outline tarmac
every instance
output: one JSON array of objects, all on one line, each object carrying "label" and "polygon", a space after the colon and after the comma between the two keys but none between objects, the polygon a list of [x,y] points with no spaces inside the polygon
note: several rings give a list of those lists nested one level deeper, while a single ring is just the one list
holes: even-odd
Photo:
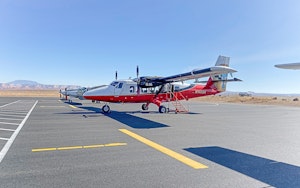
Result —
[{"label": "tarmac", "polygon": [[141,104],[110,104],[112,112],[104,115],[100,110],[104,103],[94,103],[85,100],[70,104],[55,98],[18,98],[0,97],[0,187],[131,187],[167,187],[252,188],[268,188],[272,187],[283,188],[300,188],[300,108],[284,106],[240,104],[218,103],[190,101],[184,102],[190,112],[186,114],[167,113],[161,115],[155,105],[150,105],[147,112],[141,111]]}]

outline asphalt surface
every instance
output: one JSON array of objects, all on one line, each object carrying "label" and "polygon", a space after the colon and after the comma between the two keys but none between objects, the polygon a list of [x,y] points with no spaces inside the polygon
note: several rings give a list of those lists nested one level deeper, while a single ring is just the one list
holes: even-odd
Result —
[{"label": "asphalt surface", "polygon": [[54,98],[0,98],[0,158],[0,187],[174,187],[186,187],[233,188],[237,187],[250,188],[264,188],[268,187],[289,188],[300,188],[300,108],[292,107],[257,105],[223,104],[192,102],[186,102],[191,113],[185,114],[177,114],[173,113],[163,114],[158,113],[156,106],[150,105],[149,112],[141,112],[141,104],[110,104],[112,112],[106,115],[101,113],[102,104],[94,104],[89,101],[75,101],[83,104],[69,104]]}]

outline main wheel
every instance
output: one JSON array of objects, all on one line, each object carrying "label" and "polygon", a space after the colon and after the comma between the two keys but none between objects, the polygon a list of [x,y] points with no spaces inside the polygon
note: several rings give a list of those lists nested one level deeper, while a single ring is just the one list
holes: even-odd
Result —
[{"label": "main wheel", "polygon": [[147,104],[143,104],[142,106],[142,110],[148,110],[148,105]]},{"label": "main wheel", "polygon": [[164,106],[160,106],[159,108],[159,112],[162,113],[166,113],[167,112],[167,108]]},{"label": "main wheel", "polygon": [[102,108],[103,113],[109,113],[110,111],[110,107],[108,105],[104,105]]}]

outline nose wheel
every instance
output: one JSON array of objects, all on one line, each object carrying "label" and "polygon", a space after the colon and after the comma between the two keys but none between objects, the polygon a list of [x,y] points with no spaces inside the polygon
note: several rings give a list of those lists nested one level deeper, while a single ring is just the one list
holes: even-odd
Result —
[{"label": "nose wheel", "polygon": [[166,106],[161,105],[159,108],[159,112],[162,113],[166,113],[170,111],[165,107]]},{"label": "nose wheel", "polygon": [[108,114],[106,113],[110,113],[110,107],[108,105],[104,105],[102,108],[103,113]]}]

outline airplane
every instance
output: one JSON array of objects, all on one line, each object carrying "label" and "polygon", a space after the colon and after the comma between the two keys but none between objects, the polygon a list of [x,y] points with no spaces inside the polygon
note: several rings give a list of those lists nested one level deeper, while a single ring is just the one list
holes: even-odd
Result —
[{"label": "airplane", "polygon": [[68,96],[71,97],[77,98],[80,99],[84,99],[83,97],[83,93],[87,91],[88,90],[84,87],[80,87],[82,88],[74,89],[67,89],[66,87],[64,91],[60,90],[59,93],[64,96],[65,96],[65,99],[68,100]]},{"label": "airplane", "polygon": [[300,63],[289,63],[287,64],[279,64],[275,65],[275,67],[285,69],[291,69],[295,70],[300,69]]},{"label": "airplane", "polygon": [[[60,90],[59,93],[64,96],[65,96],[65,100],[68,100],[68,96],[70,97],[77,98],[81,100],[85,100],[85,98],[83,96],[84,93],[89,90],[100,88],[106,86],[104,85],[100,85],[102,86],[88,87],[82,87],[75,89],[71,89],[65,88],[65,90],[64,91]],[[62,98],[62,96],[59,97]],[[69,100],[70,102],[72,101],[70,100]]]},{"label": "airplane", "polygon": [[[242,81],[236,78],[232,79],[227,79],[227,75],[238,71],[229,67],[230,57],[219,56],[215,65],[215,66],[204,69],[195,69],[190,72],[164,77],[148,76],[139,77],[139,69],[137,66],[137,78],[133,79],[119,80],[115,80],[109,85],[99,88],[87,91],[83,95],[84,99],[100,101],[108,103],[142,103],[142,110],[147,110],[150,103],[157,105],[160,113],[165,113],[169,111],[163,104],[163,102],[172,102],[176,109],[175,112],[184,112],[188,111],[178,102],[181,100],[186,100],[198,97],[217,94],[226,90],[226,83],[232,81]],[[201,78],[204,77],[209,77],[209,78],[205,85],[197,83],[189,84],[182,82],[188,80]],[[102,108],[103,113],[110,113],[110,108],[108,104],[105,104]]]}]

